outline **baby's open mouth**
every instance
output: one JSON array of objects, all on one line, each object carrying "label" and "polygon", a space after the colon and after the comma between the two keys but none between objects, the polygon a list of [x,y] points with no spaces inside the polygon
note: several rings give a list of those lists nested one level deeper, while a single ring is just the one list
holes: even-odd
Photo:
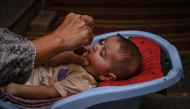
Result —
[{"label": "baby's open mouth", "polygon": [[88,54],[88,52],[84,52],[83,55],[85,58]]},{"label": "baby's open mouth", "polygon": [[86,57],[89,53],[90,55],[90,49],[89,47],[88,51],[84,52],[83,55],[84,56]]}]

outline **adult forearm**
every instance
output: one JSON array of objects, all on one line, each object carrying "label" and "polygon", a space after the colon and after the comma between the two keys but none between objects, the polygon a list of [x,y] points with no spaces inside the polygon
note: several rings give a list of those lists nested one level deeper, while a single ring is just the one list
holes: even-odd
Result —
[{"label": "adult forearm", "polygon": [[33,45],[34,44],[36,48],[36,52],[35,65],[34,63],[35,67],[37,67],[43,64],[56,55],[64,51],[65,51],[64,47],[62,47],[60,43],[61,43],[61,39],[53,36],[52,34],[45,36],[39,39],[33,41]]}]

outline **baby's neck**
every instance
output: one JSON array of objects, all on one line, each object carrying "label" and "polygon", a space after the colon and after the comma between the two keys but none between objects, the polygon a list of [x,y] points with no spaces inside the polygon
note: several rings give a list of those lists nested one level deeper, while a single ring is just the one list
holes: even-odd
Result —
[{"label": "baby's neck", "polygon": [[86,70],[87,73],[93,76],[96,81],[100,81],[99,77],[97,76],[99,75],[95,76],[97,75],[93,75],[92,71],[90,71],[92,70],[87,67],[83,67],[85,66],[82,67]]}]

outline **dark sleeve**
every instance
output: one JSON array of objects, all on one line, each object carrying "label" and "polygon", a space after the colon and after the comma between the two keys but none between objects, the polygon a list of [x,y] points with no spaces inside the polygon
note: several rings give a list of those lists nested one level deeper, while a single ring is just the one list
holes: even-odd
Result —
[{"label": "dark sleeve", "polygon": [[34,68],[34,60],[36,55],[36,51],[35,47],[31,41],[26,38],[25,38],[20,35],[13,33],[7,29],[3,28],[0,28],[0,87],[3,86],[7,85],[12,82],[20,84],[24,84],[29,78]]}]

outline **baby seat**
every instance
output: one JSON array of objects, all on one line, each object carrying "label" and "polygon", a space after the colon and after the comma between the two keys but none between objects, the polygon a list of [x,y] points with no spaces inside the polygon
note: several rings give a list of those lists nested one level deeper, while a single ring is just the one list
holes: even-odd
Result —
[{"label": "baby seat", "polygon": [[[177,49],[167,41],[159,36],[151,33],[140,31],[128,30],[130,31],[118,31],[104,34],[96,36],[91,44],[97,43],[100,39],[104,39],[112,35],[119,34],[129,39],[135,43],[138,47],[142,47],[141,43],[142,44],[146,45],[145,50],[140,49],[143,59],[142,73],[128,80],[118,81],[113,81],[103,82],[99,83],[99,87],[91,89],[84,92],[79,93],[63,99],[59,100],[47,108],[50,109],[86,109],[84,108],[91,109],[139,109],[142,98],[149,94],[160,91],[167,88],[176,83],[184,76],[183,70],[180,58]],[[171,67],[166,75],[163,76],[163,71],[161,67],[160,60],[161,53],[162,49],[165,56],[170,60],[169,65],[171,64]],[[6,103],[0,100],[0,108],[10,109],[17,108],[17,107]],[[145,43],[144,40],[150,40],[151,46]],[[145,56],[143,55],[147,53],[148,54],[153,54],[153,58],[151,55]],[[148,51],[150,47],[156,46],[152,50]],[[147,62],[146,69],[144,66]],[[150,63],[150,58],[152,60]],[[105,86],[101,88],[100,86]]]}]

